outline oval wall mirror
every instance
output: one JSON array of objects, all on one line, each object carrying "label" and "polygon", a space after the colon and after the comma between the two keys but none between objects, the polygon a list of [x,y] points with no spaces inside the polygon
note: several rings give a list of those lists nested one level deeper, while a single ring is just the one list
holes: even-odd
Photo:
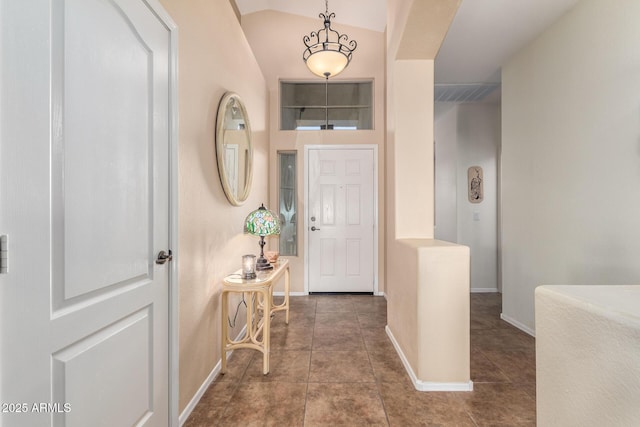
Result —
[{"label": "oval wall mirror", "polygon": [[222,186],[225,194],[230,203],[235,206],[241,206],[250,194],[252,175],[252,163],[253,153],[251,141],[251,130],[247,113],[244,104],[239,96],[232,92],[227,92],[222,98],[219,105],[216,121],[216,151],[218,170]]}]

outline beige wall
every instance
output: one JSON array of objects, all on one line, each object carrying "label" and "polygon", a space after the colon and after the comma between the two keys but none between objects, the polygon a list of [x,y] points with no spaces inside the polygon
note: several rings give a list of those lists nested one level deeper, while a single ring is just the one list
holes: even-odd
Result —
[{"label": "beige wall", "polygon": [[[388,1],[387,72],[386,142],[387,236],[387,294],[388,300],[387,329],[412,378],[415,387],[421,390],[467,390],[471,389],[469,362],[469,252],[467,247],[434,240],[434,152],[433,107],[434,57],[458,6],[458,1],[443,2],[421,1],[408,2]],[[425,21],[438,20],[438,26],[424,26]]]},{"label": "beige wall", "polygon": [[395,114],[395,171],[394,175],[395,183],[394,189],[395,197],[395,238],[416,238],[429,239],[434,237],[434,157],[433,104],[434,60],[396,60],[394,66],[395,89],[390,96],[394,96]]},{"label": "beige wall", "polygon": [[471,391],[472,387],[470,379],[470,288],[469,284],[470,270],[470,254],[469,247],[431,239],[419,243],[418,250],[419,260],[417,295],[418,354],[419,358],[416,373],[418,379],[428,384],[424,387],[429,389],[429,383],[446,384],[445,388]]},{"label": "beige wall", "polygon": [[[220,0],[160,0],[179,28],[179,87],[179,208],[180,354],[180,412],[188,404],[220,359],[220,293],[222,277],[240,267],[241,254],[258,252],[257,238],[242,235],[243,220],[250,211],[258,207],[268,192],[268,92],[262,75],[229,2]],[[226,200],[219,180],[216,162],[214,139],[215,120],[219,101],[226,91],[237,92],[245,102],[253,131],[254,159],[253,187],[247,202],[242,207],[234,207]],[[243,325],[239,325],[231,335],[237,334]]]},{"label": "beige wall", "polygon": [[471,389],[469,361],[470,342],[469,315],[469,247],[434,240],[433,71],[433,60],[398,60],[393,65],[393,87],[389,95],[390,113],[395,123],[392,142],[387,148],[392,152],[387,161],[388,189],[392,197],[388,206],[389,232],[387,237],[388,281],[388,330],[406,364],[416,387],[421,390],[467,390]]},{"label": "beige wall", "polygon": [[[358,46],[354,52],[352,61],[345,71],[331,81],[368,79],[374,81],[374,130],[356,131],[279,131],[279,80],[323,82],[308,70],[302,58],[304,47],[302,37],[322,27],[323,21],[274,11],[262,11],[243,16],[242,26],[264,74],[270,93],[270,164],[275,166],[270,169],[269,184],[269,205],[275,209],[278,205],[277,151],[297,151],[298,178],[297,183],[298,217],[302,218],[305,206],[304,191],[304,146],[310,145],[374,144],[378,146],[378,213],[379,235],[378,256],[379,260],[378,277],[378,291],[384,292],[384,259],[385,225],[384,206],[385,202],[384,185],[384,77],[385,39],[383,33],[332,23],[333,28],[348,35],[350,40],[357,40]],[[298,257],[291,257],[292,292],[304,293],[304,221],[298,221]],[[277,249],[277,241],[274,237],[270,243],[270,248]]]},{"label": "beige wall", "polygon": [[534,326],[534,288],[546,284],[616,285],[640,283],[640,245],[638,219],[640,208],[640,126],[640,51],[636,47],[640,38],[640,2],[633,0],[583,0],[532,43],[521,51],[503,68],[502,133],[502,254],[503,317],[531,333]]},{"label": "beige wall", "polygon": [[[390,154],[393,163],[393,130],[387,135],[390,146],[385,148],[385,120],[394,121],[385,112],[385,34],[347,27],[340,28],[359,42],[353,62],[339,78],[344,79],[373,78],[375,86],[375,129],[371,131],[347,132],[278,132],[278,79],[313,80],[301,59],[301,36],[319,27],[319,20],[285,16],[283,22],[271,19],[259,19],[261,13],[245,17],[245,29],[264,71],[265,79],[232,9],[226,1],[206,1],[160,0],[179,27],[179,95],[180,131],[179,135],[180,247],[180,411],[184,409],[220,359],[220,282],[223,276],[238,268],[241,254],[257,252],[257,239],[242,234],[242,223],[247,213],[269,197],[269,205],[276,206],[276,168],[269,169],[269,164],[275,164],[277,150],[298,149],[300,167],[303,163],[303,147],[307,144],[378,144],[379,158],[380,291],[384,289],[385,250],[394,251],[398,246],[384,244],[386,235],[395,238],[395,227],[390,235],[385,234],[385,214],[391,210],[384,197],[385,189],[394,187],[395,181],[390,179],[391,187],[385,186],[385,178],[397,170],[395,164],[385,161],[385,154]],[[244,99],[251,121],[255,148],[253,188],[247,204],[234,208],[226,201],[218,179],[213,139],[217,104],[225,91],[234,91]],[[276,57],[272,65],[262,65],[275,58],[260,58],[267,50],[260,44],[272,38],[276,41],[280,52],[300,52],[284,59]],[[293,292],[302,291],[302,255],[292,260]],[[402,269],[406,262],[395,257],[393,277],[410,277],[418,274],[416,265],[409,260],[410,273]],[[396,307],[418,315],[410,300]],[[302,178],[299,174],[299,211],[303,211]],[[416,318],[403,326],[409,334],[416,331]],[[433,203],[428,188],[434,184],[427,181],[425,187],[427,203]],[[428,145],[432,147],[432,131],[425,130]],[[417,73],[411,77],[419,81],[426,77]],[[429,61],[419,66],[432,67]],[[299,41],[290,34],[300,34]]]}]

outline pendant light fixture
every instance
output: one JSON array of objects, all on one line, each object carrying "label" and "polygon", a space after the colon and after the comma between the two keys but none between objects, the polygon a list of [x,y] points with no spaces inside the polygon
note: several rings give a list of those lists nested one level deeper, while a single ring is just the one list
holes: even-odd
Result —
[{"label": "pendant light fixture", "polygon": [[306,46],[303,56],[304,61],[311,72],[320,77],[328,78],[336,76],[347,67],[352,57],[352,52],[357,48],[357,42],[354,40],[349,41],[346,34],[341,34],[331,28],[331,19],[335,17],[335,13],[328,13],[328,0],[325,0],[325,13],[320,13],[318,16],[324,20],[324,27],[317,31],[311,32],[309,36],[304,36],[303,41]]}]

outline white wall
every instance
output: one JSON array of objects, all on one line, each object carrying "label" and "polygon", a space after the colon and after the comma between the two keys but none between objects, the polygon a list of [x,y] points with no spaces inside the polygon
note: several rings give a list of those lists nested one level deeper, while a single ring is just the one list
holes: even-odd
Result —
[{"label": "white wall", "polygon": [[[436,238],[465,245],[471,247],[471,292],[498,292],[497,242],[497,164],[500,141],[500,105],[496,103],[475,103],[452,106],[437,105],[441,112],[436,114],[435,134],[436,138]],[[467,171],[470,166],[479,166],[483,168],[484,186],[484,199],[481,203],[473,204],[468,201]]]},{"label": "white wall", "polygon": [[457,243],[457,110],[457,105],[448,103],[435,103],[435,124],[434,128],[435,142],[435,199],[435,239]]},{"label": "white wall", "polygon": [[503,68],[502,109],[502,250],[503,318],[525,329],[534,330],[534,288],[543,284],[615,285],[640,283],[640,132],[640,25],[640,3],[636,0],[583,0],[527,47],[521,51]]},{"label": "white wall", "polygon": [[[463,104],[458,107],[457,134],[458,171],[457,202],[457,243],[471,247],[471,290],[477,292],[494,292],[498,290],[497,285],[497,160],[500,141],[500,108],[498,104]],[[468,199],[468,188],[467,169],[472,166],[480,166],[483,171],[484,199],[481,203],[471,203]]]},{"label": "white wall", "polygon": [[637,352],[640,347],[640,286],[541,286],[536,289],[536,371],[537,393],[537,423],[541,426],[573,426],[590,427],[613,426],[640,426],[640,406],[637,401],[640,394],[640,359]]}]

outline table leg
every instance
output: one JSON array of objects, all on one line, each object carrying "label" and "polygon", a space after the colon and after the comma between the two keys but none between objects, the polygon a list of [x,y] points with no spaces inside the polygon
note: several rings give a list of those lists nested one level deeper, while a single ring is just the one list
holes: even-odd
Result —
[{"label": "table leg", "polygon": [[228,315],[228,293],[223,291],[221,301],[222,307],[221,311],[222,315],[222,321],[221,348],[221,372],[223,375],[226,371],[226,348],[228,340],[228,327],[227,323]]},{"label": "table leg", "polygon": [[264,299],[264,309],[263,314],[264,318],[263,331],[263,343],[264,347],[263,362],[263,374],[265,375],[269,373],[270,340],[271,307],[271,300],[273,288],[273,283],[268,288],[263,291]]},{"label": "table leg", "polygon": [[286,313],[285,322],[288,326],[289,323],[290,310],[289,312],[290,305],[289,297],[290,289],[290,272],[288,264],[285,271],[285,293],[284,300],[286,309]]},{"label": "table leg", "polygon": [[246,333],[244,341],[247,342],[255,342],[258,323],[257,310],[257,301],[255,301],[252,293],[246,293],[242,295],[245,299],[247,305],[246,310]]}]

